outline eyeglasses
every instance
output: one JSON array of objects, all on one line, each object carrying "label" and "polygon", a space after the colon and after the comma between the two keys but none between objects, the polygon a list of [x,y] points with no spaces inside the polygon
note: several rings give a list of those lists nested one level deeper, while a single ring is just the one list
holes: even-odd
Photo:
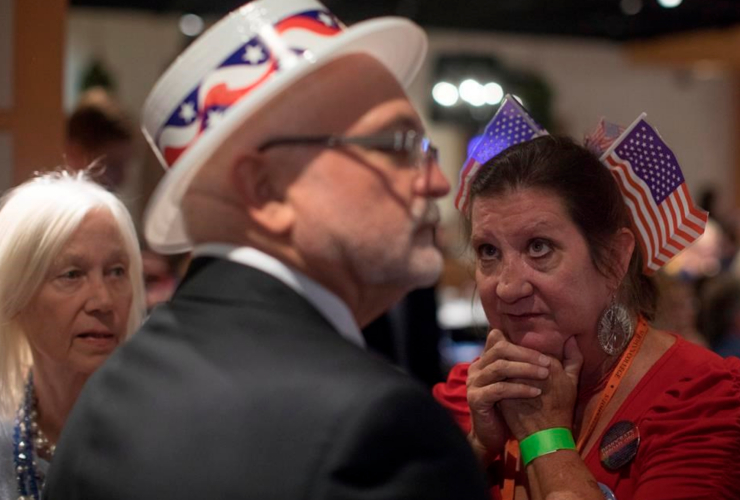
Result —
[{"label": "eyeglasses", "polygon": [[438,150],[427,137],[414,130],[408,130],[367,136],[349,136],[351,137],[332,135],[283,137],[270,140],[260,145],[257,152],[263,152],[275,147],[306,144],[329,148],[339,148],[349,145],[356,145],[368,149],[375,150],[396,155],[398,161],[401,165],[427,169],[433,164],[438,162]]}]

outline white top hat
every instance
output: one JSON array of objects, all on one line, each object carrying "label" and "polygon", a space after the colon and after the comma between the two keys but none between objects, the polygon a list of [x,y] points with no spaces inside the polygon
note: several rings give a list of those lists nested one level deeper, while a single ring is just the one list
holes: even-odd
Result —
[{"label": "white top hat", "polygon": [[414,78],[426,54],[427,40],[422,29],[407,19],[387,17],[358,23],[348,29],[317,0],[256,0],[231,13],[198,38],[171,66],[155,85],[144,106],[142,131],[167,172],[157,188],[147,208],[144,221],[145,237],[154,250],[164,253],[184,252],[191,248],[180,210],[181,199],[194,175],[206,163],[223,141],[272,97],[323,65],[341,56],[354,53],[368,54],[376,58],[406,87]]}]

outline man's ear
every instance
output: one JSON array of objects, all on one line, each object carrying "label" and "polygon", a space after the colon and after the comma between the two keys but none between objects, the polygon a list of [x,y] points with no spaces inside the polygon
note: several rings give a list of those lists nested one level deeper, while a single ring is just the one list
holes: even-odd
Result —
[{"label": "man's ear", "polygon": [[237,158],[232,169],[232,178],[246,213],[261,229],[276,235],[284,235],[292,229],[295,214],[292,205],[286,200],[284,180],[275,169],[273,165],[268,165],[261,157],[254,155],[248,155]]}]

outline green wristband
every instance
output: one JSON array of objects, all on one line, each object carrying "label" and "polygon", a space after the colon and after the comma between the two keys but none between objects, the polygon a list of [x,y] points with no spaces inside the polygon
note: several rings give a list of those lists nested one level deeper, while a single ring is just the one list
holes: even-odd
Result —
[{"label": "green wristband", "polygon": [[537,432],[523,439],[519,444],[522,459],[525,466],[538,457],[560,450],[575,450],[576,446],[570,430],[566,428],[552,428]]}]

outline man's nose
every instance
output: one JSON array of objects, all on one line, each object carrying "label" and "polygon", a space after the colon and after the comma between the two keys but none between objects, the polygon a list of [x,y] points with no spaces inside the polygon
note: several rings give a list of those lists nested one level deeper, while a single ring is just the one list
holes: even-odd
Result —
[{"label": "man's nose", "polygon": [[451,187],[449,182],[442,171],[437,160],[430,160],[429,165],[425,166],[415,185],[418,194],[426,197],[435,198],[439,198],[444,196],[449,192]]}]

